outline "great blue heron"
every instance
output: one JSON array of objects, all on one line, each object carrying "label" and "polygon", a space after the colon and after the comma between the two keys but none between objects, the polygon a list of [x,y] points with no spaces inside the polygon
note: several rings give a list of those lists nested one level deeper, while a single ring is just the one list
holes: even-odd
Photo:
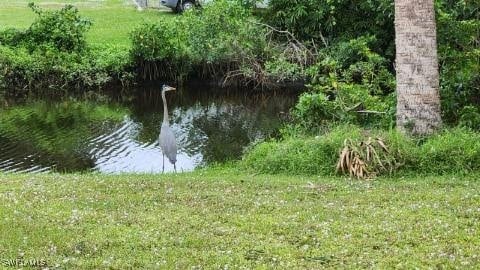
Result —
[{"label": "great blue heron", "polygon": [[169,91],[176,90],[175,88],[167,85],[163,85],[161,94],[162,96],[164,110],[163,121],[161,127],[161,131],[159,136],[159,140],[160,146],[162,150],[163,159],[162,172],[164,172],[165,164],[165,154],[169,160],[174,166],[175,173],[176,171],[176,163],[177,149],[175,136],[170,128],[169,123],[167,103],[165,96],[165,92]]}]

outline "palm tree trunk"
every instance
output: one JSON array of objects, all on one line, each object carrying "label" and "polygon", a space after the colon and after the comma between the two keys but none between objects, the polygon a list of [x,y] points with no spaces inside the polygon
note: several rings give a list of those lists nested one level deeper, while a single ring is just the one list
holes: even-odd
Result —
[{"label": "palm tree trunk", "polygon": [[400,130],[418,135],[430,134],[441,126],[441,114],[440,107],[438,61],[437,56],[436,28],[434,6],[434,0],[395,0],[396,65],[397,93],[397,126]]}]

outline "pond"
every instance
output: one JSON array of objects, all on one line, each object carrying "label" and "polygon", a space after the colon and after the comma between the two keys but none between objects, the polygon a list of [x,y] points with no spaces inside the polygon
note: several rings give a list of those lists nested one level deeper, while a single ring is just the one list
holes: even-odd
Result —
[{"label": "pond", "polygon": [[[61,172],[94,171],[105,173],[162,173],[162,152],[157,142],[163,117],[163,109],[160,86],[139,88],[123,95],[94,94],[90,97],[74,98],[70,97],[59,100],[43,99],[18,102],[6,101],[0,107],[0,172],[40,172],[57,171]],[[190,171],[198,167],[217,162],[240,159],[246,147],[257,141],[276,136],[289,110],[296,100],[296,95],[283,93],[249,93],[190,86],[184,89],[167,93],[167,97],[171,127],[176,137],[178,149],[177,162],[177,171]],[[165,172],[173,172],[173,165],[165,158]]]}]

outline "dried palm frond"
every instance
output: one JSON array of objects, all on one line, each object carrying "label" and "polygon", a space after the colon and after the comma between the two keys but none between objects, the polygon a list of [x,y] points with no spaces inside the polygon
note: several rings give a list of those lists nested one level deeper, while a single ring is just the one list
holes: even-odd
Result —
[{"label": "dried palm frond", "polygon": [[336,168],[337,173],[340,172],[345,174],[348,173],[351,177],[355,177],[361,179],[371,178],[382,172],[392,172],[398,165],[394,156],[390,152],[384,141],[380,138],[373,139],[370,136],[366,141],[354,142],[348,138],[344,142],[344,146],[341,151],[339,159]]}]

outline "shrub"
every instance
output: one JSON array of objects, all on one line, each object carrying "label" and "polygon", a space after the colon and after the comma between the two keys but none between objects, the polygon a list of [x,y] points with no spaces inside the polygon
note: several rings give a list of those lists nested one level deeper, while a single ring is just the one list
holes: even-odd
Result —
[{"label": "shrub", "polygon": [[93,88],[103,86],[108,83],[119,81],[126,84],[131,78],[129,71],[130,62],[128,56],[128,52],[121,48],[117,48],[113,46],[105,46],[97,47],[81,53],[74,52],[70,53],[66,52],[61,52],[53,48],[49,48],[45,47],[40,51],[29,52],[28,49],[21,47],[8,47],[0,46],[0,85],[7,87],[7,94],[11,94],[20,95],[33,89],[40,91],[48,91],[47,94],[57,94],[62,93],[68,87],[85,90],[85,88]]},{"label": "shrub", "polygon": [[438,1],[436,6],[437,12],[438,44],[439,52],[440,74],[440,92],[442,100],[442,117],[445,122],[455,124],[460,120],[461,113],[463,106],[475,106],[480,107],[480,62],[479,37],[480,21],[478,15],[478,4],[473,1]]},{"label": "shrub", "polygon": [[[454,173],[467,173],[480,171],[480,134],[469,129],[461,128],[448,129],[438,134],[423,138],[411,138],[395,130],[386,131],[378,130],[367,131],[355,126],[339,126],[320,136],[314,137],[288,137],[281,141],[273,141],[261,143],[252,148],[244,157],[242,164],[247,168],[262,173],[307,174],[330,175],[335,174],[337,162],[347,147],[350,152],[355,152],[364,164],[364,168],[368,170],[371,176],[386,174],[431,174],[438,175]],[[374,140],[380,140],[388,150],[376,156],[380,159],[367,162],[365,143],[375,144]],[[348,170],[343,170],[344,174],[349,174]],[[376,151],[382,147],[375,146]]]},{"label": "shrub", "polygon": [[189,61],[190,55],[186,33],[178,29],[183,29],[183,22],[178,18],[174,20],[164,19],[158,24],[146,24],[134,30],[131,35],[132,43],[131,56],[139,68],[143,79],[147,78],[154,79],[159,77],[176,79],[177,74],[183,75],[189,72],[191,66]]},{"label": "shrub", "polygon": [[408,168],[412,163],[414,144],[404,136],[394,131],[376,131],[366,132],[356,126],[347,125],[337,127],[321,136],[300,138],[289,137],[282,141],[274,141],[261,143],[252,149],[243,159],[243,165],[258,172],[267,173],[306,174],[335,175],[337,160],[346,140],[357,142],[368,139],[368,137],[381,137],[389,149],[390,153],[397,163],[395,169],[402,168]]},{"label": "shrub", "polygon": [[14,28],[8,28],[0,32],[0,46],[17,46],[21,43],[24,38],[25,32]]},{"label": "shrub", "polygon": [[463,127],[469,128],[473,130],[480,131],[480,109],[479,107],[471,106],[465,106],[460,113],[460,117],[459,124],[462,128]]},{"label": "shrub", "polygon": [[9,28],[0,32],[0,45],[13,46],[21,46],[26,48],[30,51],[39,50],[43,49],[44,47],[57,49],[62,52],[78,52],[84,50],[86,46],[85,34],[91,25],[91,23],[88,19],[81,17],[77,9],[71,5],[67,5],[63,8],[59,10],[43,10],[31,2],[29,6],[38,16],[26,31]]},{"label": "shrub", "polygon": [[439,174],[452,173],[465,173],[480,170],[480,133],[460,128],[454,128],[456,129],[446,130],[427,139],[420,147],[418,153],[418,162],[414,169],[415,171],[423,173]]},{"label": "shrub", "polygon": [[23,41],[25,44],[31,51],[36,49],[40,45],[44,45],[56,48],[60,51],[70,52],[75,51],[80,51],[86,48],[85,34],[91,25],[90,21],[80,16],[78,9],[71,5],[67,5],[63,8],[59,10],[47,11],[41,9],[33,3],[28,4],[38,16],[32,25],[28,28],[23,36]]},{"label": "shrub", "polygon": [[[394,57],[394,15],[393,1],[385,0],[362,1],[340,0],[309,0],[303,1],[271,0],[266,16],[269,23],[283,30],[287,30],[295,34],[299,39],[307,41],[314,40],[316,44],[322,44],[330,49],[325,53],[337,61],[337,69],[344,70],[358,76],[357,70],[364,70],[364,60],[359,60],[361,50],[351,50],[352,45],[344,40],[358,41],[360,36],[371,36],[376,38],[369,42],[369,50],[378,54],[384,61],[385,71],[393,71]],[[480,60],[478,30],[480,26],[477,1],[463,1],[435,0],[437,24],[439,60],[440,66],[440,89],[443,119],[446,123],[454,125],[458,123],[463,106],[480,106]],[[391,84],[391,72],[374,73],[378,79],[374,85]],[[354,68],[355,62],[362,62]]]},{"label": "shrub", "polygon": [[254,21],[251,11],[234,2],[222,1],[216,1],[206,6],[203,10],[198,10],[188,13],[182,18],[185,22],[188,28],[187,34],[193,58],[198,62],[204,62],[208,63],[219,62],[229,62],[233,59],[240,59],[241,55],[261,53],[257,48],[263,48],[261,39],[263,35],[259,32],[259,28],[252,25],[248,20]]},{"label": "shrub", "polygon": [[300,1],[278,0],[271,0],[266,14],[266,18],[269,23],[283,30],[288,30],[301,39],[309,41],[315,39],[317,44],[321,44],[325,41],[329,44],[333,43],[336,39],[348,40],[363,35],[374,35],[378,37],[375,43],[375,50],[382,50],[382,54],[393,58],[393,41],[394,33],[393,18],[394,14],[393,1],[385,0],[358,1],[346,0],[310,0]]},{"label": "shrub", "polygon": [[362,37],[348,42],[341,42],[330,48],[323,51],[320,55],[323,59],[313,66],[309,68],[307,72],[311,79],[308,92],[301,95],[299,101],[293,111],[295,119],[306,131],[313,130],[331,121],[338,122],[359,124],[380,127],[389,127],[393,126],[395,111],[395,98],[393,94],[395,86],[394,77],[386,67],[387,60],[370,50],[369,43],[374,39],[370,37]]},{"label": "shrub", "polygon": [[161,77],[169,79],[178,79],[177,76],[184,77],[193,72],[195,75],[216,76],[225,76],[228,72],[241,70],[242,60],[262,55],[265,42],[265,36],[260,27],[249,22],[249,20],[255,21],[250,12],[237,2],[225,1],[216,1],[205,5],[202,10],[191,10],[173,19],[164,20],[159,24],[146,24],[135,30],[132,34],[132,42],[133,46],[131,53],[141,70],[142,77],[154,79]]},{"label": "shrub", "polygon": [[131,63],[127,49],[109,45],[105,45],[93,47],[86,47],[85,34],[91,24],[88,20],[80,16],[77,9],[68,5],[60,10],[45,11],[32,4],[30,6],[38,16],[29,28],[25,31],[9,29],[0,32],[0,87],[7,88],[7,94],[14,95],[21,95],[33,89],[45,91],[49,94],[61,93],[67,88],[82,89],[99,87],[115,81],[124,84],[131,80]]},{"label": "shrub", "polygon": [[139,68],[139,73],[143,79],[154,79],[161,78],[169,80],[183,80],[188,76],[193,76],[219,80],[223,85],[227,85],[238,82],[251,85],[255,87],[262,86],[274,87],[285,81],[302,81],[305,77],[304,71],[306,66],[310,64],[313,55],[304,44],[289,42],[275,42],[268,38],[274,35],[272,30],[258,21],[244,5],[234,1],[221,0],[207,4],[200,10],[192,10],[172,19],[165,20],[158,24],[146,24],[135,30],[132,34],[132,57]]}]

